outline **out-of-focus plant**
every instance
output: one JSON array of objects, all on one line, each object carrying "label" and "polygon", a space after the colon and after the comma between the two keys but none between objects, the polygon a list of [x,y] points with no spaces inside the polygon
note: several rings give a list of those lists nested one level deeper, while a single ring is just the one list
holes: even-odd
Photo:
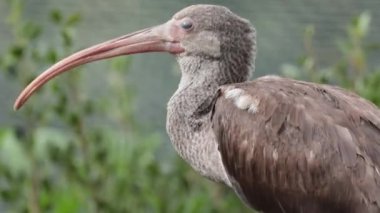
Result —
[{"label": "out-of-focus plant", "polygon": [[[134,120],[132,113],[134,97],[127,82],[123,80],[130,63],[127,58],[119,58],[111,61],[103,87],[109,95],[93,98],[82,89],[86,86],[81,72],[74,71],[61,76],[59,80],[49,82],[21,111],[17,112],[19,125],[7,128],[0,129],[0,212],[158,212],[248,212],[247,208],[242,204],[230,190],[206,180],[193,172],[183,161],[176,157],[165,163],[159,160],[157,150],[161,144],[159,134],[146,134]],[[75,35],[75,29],[81,18],[78,12],[67,16],[57,9],[50,12],[49,32],[45,32],[43,27],[26,19],[23,15],[23,0],[9,0],[10,13],[7,20],[13,37],[6,52],[0,56],[0,70],[2,75],[23,87],[36,76],[36,71],[42,70],[72,51]]]},{"label": "out-of-focus plant", "polygon": [[336,47],[339,53],[339,60],[329,66],[321,67],[314,49],[313,38],[315,31],[314,26],[308,26],[305,31],[304,38],[305,55],[300,59],[296,65],[288,64],[283,65],[282,70],[283,74],[289,77],[308,80],[313,82],[333,84],[341,86],[356,92],[360,95],[370,100],[380,106],[380,64],[376,65],[369,65],[368,60],[368,54],[372,51],[379,51],[378,45],[369,45],[365,39],[369,32],[371,20],[371,16],[368,12],[364,12],[353,19],[351,23],[346,28],[346,37],[338,39]]}]

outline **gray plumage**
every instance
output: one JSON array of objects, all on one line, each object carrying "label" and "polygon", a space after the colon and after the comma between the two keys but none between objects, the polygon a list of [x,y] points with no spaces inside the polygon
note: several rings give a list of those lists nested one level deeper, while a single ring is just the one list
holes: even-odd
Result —
[{"label": "gray plumage", "polygon": [[[229,181],[224,170],[218,150],[218,146],[211,128],[210,115],[209,111],[215,94],[219,86],[229,83],[235,83],[245,81],[249,78],[251,63],[255,55],[255,33],[254,29],[247,20],[240,18],[224,7],[208,5],[197,5],[186,8],[174,15],[174,19],[180,19],[186,17],[191,18],[194,22],[194,29],[183,43],[187,51],[181,54],[177,58],[182,74],[180,83],[177,90],[168,103],[167,124],[167,130],[171,140],[177,152],[197,171],[201,174],[215,181],[221,181],[229,185]],[[230,31],[225,27],[235,27],[235,31]],[[222,21],[223,25],[214,23]]]},{"label": "gray plumage", "polygon": [[[251,82],[239,83],[247,80],[255,57],[255,31],[248,21],[237,16],[224,7],[207,5],[199,5],[187,8],[176,14],[173,18],[190,17],[195,21],[196,27],[185,43],[192,47],[177,57],[182,73],[180,85],[168,104],[167,131],[176,150],[194,169],[204,176],[231,186],[248,205],[265,212],[380,212],[380,113],[377,107],[356,95],[339,88],[276,77],[264,77]],[[210,32],[203,39],[209,39],[211,47],[197,41],[201,33]]]}]

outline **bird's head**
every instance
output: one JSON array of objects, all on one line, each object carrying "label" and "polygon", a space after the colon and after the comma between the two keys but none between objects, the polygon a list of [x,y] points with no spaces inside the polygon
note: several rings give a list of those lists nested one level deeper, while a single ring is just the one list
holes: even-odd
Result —
[{"label": "bird's head", "polygon": [[18,97],[14,105],[14,109],[19,109],[35,91],[51,79],[60,74],[70,70],[80,65],[99,60],[117,56],[148,52],[167,52],[175,55],[180,62],[189,58],[198,58],[203,61],[207,60],[218,61],[221,65],[225,73],[221,73],[230,77],[232,82],[245,81],[249,74],[249,68],[255,56],[255,31],[252,25],[246,20],[233,13],[226,7],[213,5],[194,5],[183,9],[177,13],[168,21],[164,24],[142,30],[101,43],[75,53],[61,60],[42,73],[25,88]]},{"label": "bird's head", "polygon": [[186,51],[178,56],[197,56],[206,58],[217,59],[223,57],[222,55],[232,55],[234,54],[238,56],[246,54],[251,54],[254,45],[255,35],[254,29],[248,20],[242,18],[233,13],[227,8],[222,6],[208,5],[194,5],[183,9],[174,15],[171,20],[175,27],[179,29],[178,35],[173,35],[180,43],[185,50]]}]

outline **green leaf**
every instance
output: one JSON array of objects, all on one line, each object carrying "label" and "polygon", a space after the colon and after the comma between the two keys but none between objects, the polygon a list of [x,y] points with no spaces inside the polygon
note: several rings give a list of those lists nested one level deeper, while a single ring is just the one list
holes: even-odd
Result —
[{"label": "green leaf", "polygon": [[49,152],[49,148],[52,147],[56,148],[60,151],[62,152],[66,151],[69,145],[70,139],[72,138],[70,134],[65,133],[63,130],[49,127],[40,127],[42,128],[37,128],[34,133],[34,145],[33,150],[37,158],[43,161],[48,159]]},{"label": "green leaf", "polygon": [[50,18],[53,22],[54,23],[58,24],[61,23],[62,19],[62,15],[61,11],[57,9],[53,9],[50,13]]},{"label": "green leaf", "polygon": [[15,45],[13,46],[12,46],[10,50],[13,56],[13,57],[17,58],[21,58],[23,55],[25,48],[23,46],[19,45]]},{"label": "green leaf", "polygon": [[2,166],[6,168],[10,171],[13,176],[18,176],[29,172],[30,166],[30,162],[24,149],[20,141],[16,137],[13,130],[9,129],[0,129],[0,157]]},{"label": "green leaf", "polygon": [[54,202],[54,208],[56,213],[65,213],[80,212],[80,207],[84,207],[83,196],[83,187],[81,187],[75,184],[69,183],[71,185],[65,186],[67,187],[62,188],[56,193],[55,194],[53,204]]},{"label": "green leaf", "polygon": [[361,37],[363,37],[367,35],[370,27],[371,17],[370,13],[368,12],[363,12],[363,13],[359,15],[357,22],[357,29],[360,36]]},{"label": "green leaf", "polygon": [[71,28],[64,28],[61,32],[61,36],[63,40],[63,46],[67,48],[67,47],[71,47],[73,42],[73,34],[72,30],[69,29]]},{"label": "green leaf", "polygon": [[57,52],[54,48],[50,48],[47,52],[45,57],[47,61],[47,62],[52,63],[56,62],[58,60],[58,56]]},{"label": "green leaf", "polygon": [[36,24],[31,22],[27,22],[23,27],[22,29],[22,33],[24,37],[30,40],[34,40],[35,39],[41,34],[42,30],[40,26]]},{"label": "green leaf", "polygon": [[7,18],[7,23],[8,23],[14,27],[17,27],[17,24],[20,23],[21,18],[22,20],[22,15],[24,4],[25,3],[21,0],[12,0],[11,2],[10,0],[11,7],[10,5],[11,9],[10,12]]},{"label": "green leaf", "polygon": [[69,16],[66,21],[65,24],[66,27],[73,27],[78,24],[81,20],[81,16],[79,12],[77,13],[75,13]]}]

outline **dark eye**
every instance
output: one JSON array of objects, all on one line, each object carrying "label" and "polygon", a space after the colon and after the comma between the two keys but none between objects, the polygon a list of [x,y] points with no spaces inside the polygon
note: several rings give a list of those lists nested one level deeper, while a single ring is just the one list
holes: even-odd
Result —
[{"label": "dark eye", "polygon": [[185,20],[183,20],[180,25],[183,29],[188,30],[192,29],[193,25],[193,22],[191,20],[187,19]]}]

